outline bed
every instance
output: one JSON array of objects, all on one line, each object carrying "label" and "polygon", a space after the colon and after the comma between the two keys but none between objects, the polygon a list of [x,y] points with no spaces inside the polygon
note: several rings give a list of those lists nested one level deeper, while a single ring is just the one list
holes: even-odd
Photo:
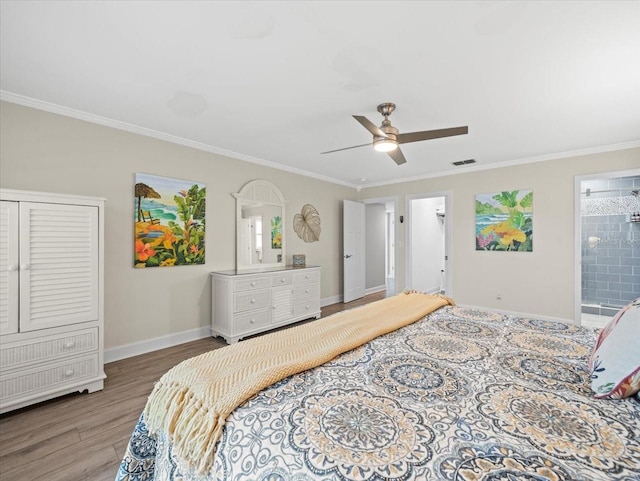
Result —
[{"label": "bed", "polygon": [[144,411],[136,425],[117,476],[117,481],[150,480],[232,481],[385,480],[517,481],[560,481],[640,481],[640,402],[636,395],[621,399],[598,399],[593,396],[588,361],[598,335],[597,331],[559,322],[528,318],[445,304],[419,319],[349,350],[319,366],[287,376],[248,398],[227,416],[214,450],[198,468],[175,451],[179,436],[168,429],[148,430]]}]

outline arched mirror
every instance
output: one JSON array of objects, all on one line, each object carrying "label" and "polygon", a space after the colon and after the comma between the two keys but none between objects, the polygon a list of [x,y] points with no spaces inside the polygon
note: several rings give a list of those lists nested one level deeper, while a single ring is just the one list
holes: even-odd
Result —
[{"label": "arched mirror", "polygon": [[243,186],[240,192],[232,194],[236,199],[236,270],[254,269],[264,267],[276,267],[285,265],[285,201],[281,192],[276,186],[266,180],[253,180]]}]

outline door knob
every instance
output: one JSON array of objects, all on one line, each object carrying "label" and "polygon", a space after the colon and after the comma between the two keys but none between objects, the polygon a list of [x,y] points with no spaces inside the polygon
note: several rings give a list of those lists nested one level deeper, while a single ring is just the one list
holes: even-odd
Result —
[{"label": "door knob", "polygon": [[347,260],[349,258],[352,257],[352,255],[348,255],[348,254],[344,256]]}]

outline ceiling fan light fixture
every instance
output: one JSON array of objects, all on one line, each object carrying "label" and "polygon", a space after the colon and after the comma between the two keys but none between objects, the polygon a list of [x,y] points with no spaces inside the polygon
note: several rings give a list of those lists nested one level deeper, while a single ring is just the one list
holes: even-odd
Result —
[{"label": "ceiling fan light fixture", "polygon": [[[425,131],[420,131],[400,134],[398,129],[393,126],[388,117],[395,109],[395,104],[389,102],[378,105],[377,111],[382,114],[384,119],[379,127],[362,115],[353,115],[353,118],[363,126],[369,133],[373,135],[373,146],[376,151],[386,153],[397,165],[401,165],[407,162],[399,146],[403,144],[414,142],[467,134],[468,132],[468,126],[441,129]],[[324,154],[352,149],[366,146],[371,144],[364,144],[350,147],[322,152]],[[460,165],[473,162],[462,161]]]},{"label": "ceiling fan light fixture", "polygon": [[393,139],[387,138],[379,138],[374,140],[374,149],[379,152],[389,152],[397,149],[398,145],[397,141]]}]

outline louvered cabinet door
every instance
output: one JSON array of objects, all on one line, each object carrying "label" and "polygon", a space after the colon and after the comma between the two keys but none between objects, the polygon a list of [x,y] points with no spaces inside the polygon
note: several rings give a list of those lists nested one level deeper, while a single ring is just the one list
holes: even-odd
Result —
[{"label": "louvered cabinet door", "polygon": [[90,206],[20,202],[20,330],[23,332],[95,320],[99,317],[99,310],[98,207]]},{"label": "louvered cabinet door", "polygon": [[19,273],[18,244],[19,240],[18,231],[18,203],[11,201],[0,201],[0,335],[18,333]]}]

